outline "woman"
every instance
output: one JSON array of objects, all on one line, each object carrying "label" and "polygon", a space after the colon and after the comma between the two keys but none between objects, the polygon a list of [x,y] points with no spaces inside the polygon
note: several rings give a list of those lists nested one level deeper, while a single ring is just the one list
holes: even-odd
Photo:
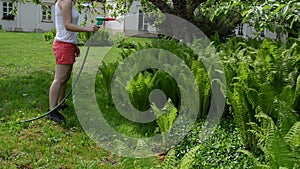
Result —
[{"label": "woman", "polygon": [[[77,32],[97,32],[99,28],[98,26],[89,27],[79,26],[78,21],[79,15],[75,7],[76,1],[68,0],[55,0],[55,14],[56,22],[55,20],[56,31],[56,35],[55,39],[53,43],[53,50],[56,61],[55,72],[55,76],[50,88],[49,97],[50,110],[54,109],[63,99],[65,97],[66,89],[66,85],[70,77],[72,70],[73,65],[75,61],[75,57],[77,57],[81,54],[77,45]],[[60,123],[64,122],[65,124],[66,121],[63,115],[56,109],[51,112],[48,116],[50,119]]]}]

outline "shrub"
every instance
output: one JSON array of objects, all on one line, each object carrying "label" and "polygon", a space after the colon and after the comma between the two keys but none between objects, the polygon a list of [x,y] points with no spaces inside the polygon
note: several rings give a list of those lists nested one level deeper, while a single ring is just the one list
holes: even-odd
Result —
[{"label": "shrub", "polygon": [[56,29],[54,28],[50,31],[52,32],[47,32],[43,33],[43,34],[45,41],[50,41],[48,42],[52,43],[56,35]]},{"label": "shrub", "polygon": [[[249,122],[257,122],[255,116],[261,111],[268,115],[273,119],[277,121],[279,115],[278,102],[284,102],[287,108],[292,108],[295,101],[295,91],[297,74],[299,74],[297,65],[295,63],[299,62],[297,50],[298,45],[286,46],[279,42],[272,41],[268,39],[254,43],[251,41],[240,41],[236,39],[232,39],[226,44],[221,45],[219,55],[222,60],[225,70],[228,83],[228,97],[227,101],[231,108],[232,114],[240,130],[241,136],[245,145],[249,149],[256,148],[257,139],[255,139],[254,135],[247,131],[250,129]],[[285,115],[289,117],[290,120],[296,118],[296,114],[290,111],[284,111]]]}]

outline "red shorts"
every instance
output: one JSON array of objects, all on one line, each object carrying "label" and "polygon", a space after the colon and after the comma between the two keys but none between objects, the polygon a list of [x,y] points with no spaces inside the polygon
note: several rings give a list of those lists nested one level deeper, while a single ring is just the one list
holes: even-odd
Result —
[{"label": "red shorts", "polygon": [[56,61],[56,64],[74,64],[75,60],[75,56],[80,54],[78,53],[80,53],[78,48],[76,44],[59,41],[55,40],[53,43],[53,47],[52,47]]}]

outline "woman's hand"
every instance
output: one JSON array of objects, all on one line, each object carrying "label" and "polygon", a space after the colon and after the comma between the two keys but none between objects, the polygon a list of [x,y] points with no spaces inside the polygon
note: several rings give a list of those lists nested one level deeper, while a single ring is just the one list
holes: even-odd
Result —
[{"label": "woman's hand", "polygon": [[95,25],[91,28],[93,29],[92,32],[97,32],[99,30],[100,26]]},{"label": "woman's hand", "polygon": [[75,53],[75,57],[80,57],[80,50],[78,46],[76,45]]}]

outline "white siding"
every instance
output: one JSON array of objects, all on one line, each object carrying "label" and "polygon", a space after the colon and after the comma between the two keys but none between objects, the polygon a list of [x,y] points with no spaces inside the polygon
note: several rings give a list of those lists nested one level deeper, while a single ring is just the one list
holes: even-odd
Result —
[{"label": "white siding", "polygon": [[21,4],[20,6],[19,13],[20,17],[18,17],[20,20],[20,25],[23,31],[27,32],[32,31],[36,26],[36,12],[36,8],[33,4],[29,3],[25,3],[27,4]]}]

